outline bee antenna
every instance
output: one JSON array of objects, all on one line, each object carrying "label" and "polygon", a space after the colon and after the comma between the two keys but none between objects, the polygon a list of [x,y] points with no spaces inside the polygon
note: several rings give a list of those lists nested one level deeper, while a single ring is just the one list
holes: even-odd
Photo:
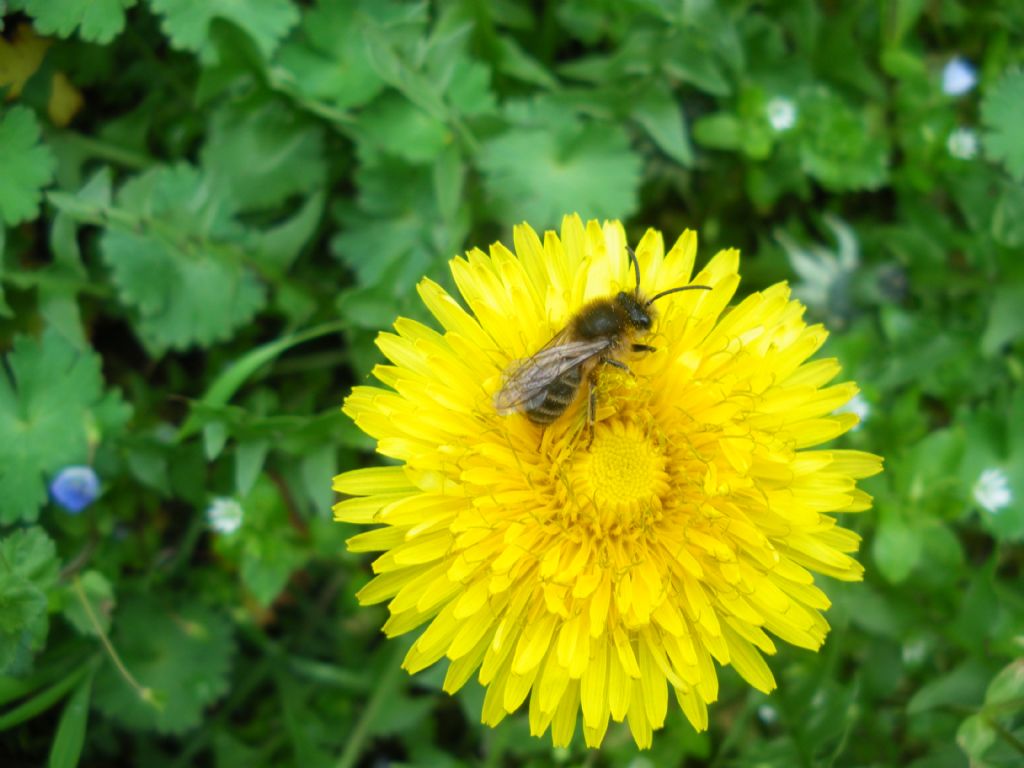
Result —
[{"label": "bee antenna", "polygon": [[640,274],[640,266],[636,255],[633,249],[627,244],[625,247],[628,254],[633,265],[635,274],[635,290],[639,292]]},{"label": "bee antenna", "polygon": [[699,285],[689,285],[674,288],[663,291],[657,294],[645,302],[645,306],[650,306],[655,301],[665,296],[675,293],[688,290],[711,290],[711,286]]}]

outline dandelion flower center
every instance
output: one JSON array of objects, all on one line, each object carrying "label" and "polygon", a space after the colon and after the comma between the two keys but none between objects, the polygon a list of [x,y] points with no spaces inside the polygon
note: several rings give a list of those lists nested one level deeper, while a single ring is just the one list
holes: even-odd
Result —
[{"label": "dandelion flower center", "polygon": [[634,422],[616,419],[610,422],[596,425],[593,441],[588,449],[578,449],[572,456],[569,477],[570,496],[568,509],[596,522],[602,521],[610,528],[635,524],[644,516],[661,508],[661,499],[668,488],[668,476],[665,470],[665,456],[649,435]]}]

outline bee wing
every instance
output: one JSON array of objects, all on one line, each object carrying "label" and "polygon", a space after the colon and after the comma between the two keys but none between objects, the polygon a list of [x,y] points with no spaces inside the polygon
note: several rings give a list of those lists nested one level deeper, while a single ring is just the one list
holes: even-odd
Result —
[{"label": "bee wing", "polygon": [[569,340],[567,328],[555,336],[544,347],[527,359],[514,362],[505,372],[503,386],[494,396],[494,403],[498,413],[504,415],[523,409],[532,400],[544,394],[549,385],[568,370],[583,363],[612,346],[608,338],[580,341]]}]

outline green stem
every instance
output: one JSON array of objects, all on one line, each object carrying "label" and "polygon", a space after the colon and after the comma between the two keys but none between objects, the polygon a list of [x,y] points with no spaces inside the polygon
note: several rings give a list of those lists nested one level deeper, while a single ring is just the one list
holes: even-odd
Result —
[{"label": "green stem", "polygon": [[71,131],[55,131],[54,136],[58,139],[80,150],[91,157],[101,159],[125,167],[137,170],[143,170],[151,167],[156,164],[156,160],[147,155],[94,137],[88,136]]},{"label": "green stem", "polygon": [[987,717],[985,719],[990,727],[1011,747],[1020,754],[1024,756],[1024,743],[1013,733],[1005,728],[993,718]]},{"label": "green stem", "polygon": [[369,731],[384,703],[391,698],[402,673],[400,662],[406,651],[405,644],[396,642],[394,650],[386,662],[382,678],[375,687],[372,695],[351,733],[341,756],[336,764],[336,768],[354,768],[360,756]]},{"label": "green stem", "polygon": [[991,704],[987,704],[983,707],[987,715],[997,715],[1008,712],[1012,713],[1024,708],[1024,697],[1016,697]]},{"label": "green stem", "polygon": [[14,270],[7,272],[4,276],[4,280],[21,289],[35,288],[80,293],[84,293],[102,299],[109,299],[113,297],[113,292],[107,287],[88,281],[55,273],[55,269],[51,268],[28,270]]},{"label": "green stem", "polygon": [[72,579],[71,586],[83,609],[90,624],[97,635],[122,678],[131,686],[142,701],[152,703],[152,693],[150,689],[141,685],[123,663],[120,657],[97,618],[81,585],[81,580],[77,576]]}]

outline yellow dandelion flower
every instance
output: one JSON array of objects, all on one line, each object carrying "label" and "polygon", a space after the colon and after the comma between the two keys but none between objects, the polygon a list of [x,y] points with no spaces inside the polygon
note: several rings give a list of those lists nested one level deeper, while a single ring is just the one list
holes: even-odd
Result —
[{"label": "yellow dandelion flower", "polygon": [[514,229],[515,254],[499,243],[450,262],[455,282],[469,311],[429,279],[419,283],[419,294],[444,331],[402,318],[377,343],[391,364],[374,369],[383,387],[356,386],[343,409],[399,466],[355,470],[336,477],[333,488],[350,497],[335,506],[337,520],[380,526],[349,539],[350,551],[383,553],[372,563],[375,576],[358,595],[363,605],[389,601],[388,637],[425,627],[402,664],[412,674],[447,657],[446,692],[455,693],[475,673],[486,690],[481,719],[492,727],[529,700],[529,723],[535,736],[551,728],[554,745],[569,744],[580,712],[586,744],[599,747],[611,720],[627,721],[638,746],[647,747],[666,717],[670,689],[693,727],[704,730],[719,687],[715,664],[730,665],[757,690],[771,691],[776,683],[762,655],[775,653],[774,637],[810,650],[821,646],[829,626],[820,613],[830,605],[812,574],[859,581],[858,535],[837,525],[833,513],[866,511],[871,499],[854,481],[880,472],[881,458],[852,450],[812,449],[852,428],[858,417],[836,411],[858,391],[853,382],[827,386],[840,370],[835,359],[808,360],[827,338],[824,327],[805,325],[802,307],[780,283],[728,307],[739,282],[737,251],[723,250],[691,280],[697,235],[686,231],[666,254],[661,234],[649,229],[636,248],[643,297],[688,284],[711,287],[668,295],[656,303],[654,325],[636,339],[649,347],[617,355],[629,370],[597,363],[593,416],[584,381],[568,409],[545,428],[521,413],[501,416],[493,401],[511,369],[544,347],[589,300],[636,290],[622,224],[587,222],[572,215],[542,240],[526,225]]}]

